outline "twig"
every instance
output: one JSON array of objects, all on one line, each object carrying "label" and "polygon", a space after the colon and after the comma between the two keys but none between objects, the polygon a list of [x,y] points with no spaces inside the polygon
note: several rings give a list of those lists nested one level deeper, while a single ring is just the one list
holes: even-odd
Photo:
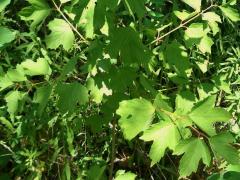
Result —
[{"label": "twig", "polygon": [[188,20],[184,22],[183,22],[178,26],[165,34],[155,39],[155,40],[148,44],[149,45],[153,44],[161,40],[165,37],[176,31],[181,28],[188,24],[188,23],[192,21],[207,11],[213,7],[215,7],[218,5],[213,5],[212,3],[212,5],[205,9],[200,12]]},{"label": "twig", "polygon": [[72,24],[67,18],[61,10],[60,7],[62,6],[57,6],[57,5],[54,0],[52,0],[53,4],[58,12],[59,12],[64,19],[69,25],[76,33],[83,41],[84,42],[87,44],[89,44],[86,42],[88,42],[83,36],[82,34],[81,36],[81,34]]},{"label": "twig", "polygon": [[188,126],[189,128],[198,134],[198,136],[204,137],[204,138],[208,139],[208,136],[207,136],[203,133],[198,130],[192,126]]},{"label": "twig", "polygon": [[111,161],[109,173],[109,180],[112,180],[113,178],[114,161],[115,159],[116,153],[116,149],[115,151],[116,147],[116,132],[115,127],[116,129],[116,122],[114,118],[112,125],[112,144],[111,157]]},{"label": "twig", "polygon": [[222,98],[223,91],[221,89],[217,98],[216,106],[220,106]]}]

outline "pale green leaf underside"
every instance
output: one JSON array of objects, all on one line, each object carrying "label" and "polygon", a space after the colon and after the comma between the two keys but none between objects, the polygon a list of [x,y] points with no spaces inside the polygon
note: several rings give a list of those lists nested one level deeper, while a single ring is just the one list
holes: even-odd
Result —
[{"label": "pale green leaf underside", "polygon": [[207,12],[202,15],[202,19],[210,22],[217,22],[221,23],[222,22],[220,16],[218,15],[214,12]]},{"label": "pale green leaf underside", "polygon": [[204,36],[203,24],[201,23],[193,23],[186,29],[185,34],[190,38],[200,38]]}]

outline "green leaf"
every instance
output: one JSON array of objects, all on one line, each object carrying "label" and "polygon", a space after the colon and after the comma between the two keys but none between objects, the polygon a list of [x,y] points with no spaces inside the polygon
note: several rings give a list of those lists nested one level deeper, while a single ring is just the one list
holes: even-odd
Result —
[{"label": "green leaf", "polygon": [[110,34],[110,43],[108,47],[107,48],[111,57],[113,58],[117,58],[120,53],[121,58],[120,58],[123,62],[123,63],[127,65],[136,63],[139,64],[145,64],[149,62],[151,57],[151,55],[149,51],[142,43],[138,35],[138,33],[131,28],[129,27],[125,27],[127,28],[119,28],[115,30],[114,30],[112,34]]},{"label": "green leaf", "polygon": [[221,23],[222,22],[220,16],[218,15],[214,12],[207,12],[202,15],[202,19],[210,22],[217,22]]},{"label": "green leaf", "polygon": [[6,100],[7,104],[8,109],[7,110],[11,116],[13,116],[18,112],[19,108],[19,101],[22,100],[22,99],[24,95],[24,93],[17,91],[12,91],[8,93],[5,97],[5,102]]},{"label": "green leaf", "polygon": [[220,8],[224,15],[230,19],[231,21],[235,22],[240,21],[240,15],[238,11],[238,10],[235,9],[228,6],[222,6],[218,7]]},{"label": "green leaf", "polygon": [[217,122],[226,122],[231,119],[231,114],[225,110],[221,108],[215,108],[215,96],[211,96],[199,102],[194,106],[193,110],[189,113],[189,115],[190,119],[200,128],[206,133],[211,136],[215,135],[216,133],[213,124]]},{"label": "green leaf", "polygon": [[56,49],[57,48],[61,45],[63,45],[63,48],[68,51],[69,50],[72,48],[75,38],[71,28],[68,23],[61,19],[59,19],[55,18],[55,19],[50,22],[49,22],[48,26],[51,31],[52,31],[51,34],[48,35],[45,40],[48,48],[52,49]]},{"label": "green leaf", "polygon": [[65,78],[65,76],[66,76],[75,69],[75,67],[77,63],[77,58],[73,58],[71,59],[70,59],[67,63],[62,69],[61,74],[59,78],[59,80],[61,80]]},{"label": "green leaf", "polygon": [[68,148],[69,152],[71,155],[73,157],[75,153],[75,150],[73,145],[74,137],[74,133],[72,129],[67,127],[67,139],[66,139],[68,144]]},{"label": "green leaf", "polygon": [[[99,88],[103,88],[102,89],[106,87],[114,93],[115,92],[122,92],[126,91],[127,87],[132,85],[134,80],[136,77],[136,72],[134,68],[126,67],[121,68],[117,68],[113,67],[115,68],[111,68],[109,73],[100,73],[96,76],[95,81]],[[129,78],[124,78],[127,76]],[[104,81],[104,86],[103,84]]]},{"label": "green leaf", "polygon": [[0,91],[1,91],[7,88],[12,85],[13,85],[13,83],[7,75],[6,75],[2,77],[0,75]]},{"label": "green leaf", "polygon": [[60,0],[60,1],[62,4],[68,2],[72,0]]},{"label": "green leaf", "polygon": [[168,148],[172,150],[174,150],[176,146],[179,142],[180,138],[180,135],[177,126],[170,121],[162,121],[162,122],[152,125],[149,129],[145,130],[143,135],[139,138],[145,141],[153,141],[150,152],[150,157],[152,161],[151,165],[153,165],[160,161],[160,160],[164,155],[166,149]]},{"label": "green leaf", "polygon": [[210,165],[211,160],[211,156],[209,150],[209,149],[203,139],[195,138],[190,138],[192,139],[185,140],[179,143],[175,149],[174,153],[175,155],[179,155],[184,154],[181,159],[180,162],[179,168],[180,170],[180,177],[184,177],[189,176],[192,172],[196,172],[198,167],[199,162],[202,158],[203,163],[208,166]]},{"label": "green leaf", "polygon": [[174,15],[178,17],[181,21],[183,21],[187,19],[188,19],[191,14],[192,13],[187,12],[189,11],[184,10],[182,11],[174,11]]},{"label": "green leaf", "polygon": [[57,105],[59,109],[59,111],[63,114],[68,112],[70,114],[74,112],[76,108],[77,103],[81,104],[82,105],[88,102],[88,92],[86,88],[87,87],[85,87],[79,83],[75,82],[69,84],[61,83],[63,84],[58,84],[56,88],[56,92],[59,96],[59,101],[58,99]]},{"label": "green leaf", "polygon": [[136,180],[134,179],[138,176],[137,175],[131,172],[125,172],[125,170],[118,170],[116,174],[116,178],[113,179],[118,180]]},{"label": "green leaf", "polygon": [[193,93],[189,91],[182,91],[178,93],[176,99],[176,104],[175,102],[176,109],[175,113],[179,114],[180,115],[185,115],[193,108],[194,104],[196,101],[196,99]]},{"label": "green leaf", "polygon": [[90,92],[90,99],[91,99],[98,104],[101,103],[101,102],[103,98],[103,91],[102,93],[101,89],[98,88],[94,81],[94,79],[90,78],[87,80],[87,88]]},{"label": "green leaf", "polygon": [[45,20],[49,14],[50,14],[51,10],[46,0],[28,0],[28,2],[32,5],[27,7],[26,7],[21,10],[19,14],[22,20],[28,21],[32,21],[31,25],[30,27],[34,29],[34,28]]},{"label": "green leaf", "polygon": [[140,132],[145,130],[150,124],[152,120],[154,113],[155,109],[150,102],[144,99],[134,99],[132,100],[125,100],[121,102],[119,107],[116,112],[116,113],[122,117],[119,120],[119,124],[123,132],[124,136],[127,140],[131,140],[132,139],[140,133]]},{"label": "green leaf", "polygon": [[231,86],[228,80],[226,79],[228,79],[226,75],[222,74],[216,74],[218,75],[214,75],[212,79],[212,80],[217,88],[224,91],[229,94],[231,94],[231,89],[230,85]]},{"label": "green leaf", "polygon": [[11,31],[11,30],[5,27],[0,26],[0,48],[5,44],[12,42],[15,38],[16,34],[16,33],[15,31]]},{"label": "green leaf", "polygon": [[165,56],[166,63],[168,63],[173,70],[175,70],[178,75],[185,77],[187,77],[187,75],[190,71],[190,63],[188,57],[188,55],[185,48],[181,44],[176,41],[174,41],[170,44],[168,44],[166,49],[164,53],[164,58]]},{"label": "green leaf", "polygon": [[218,24],[215,22],[208,22],[208,24],[211,29],[213,33],[213,37],[214,36],[220,31]]},{"label": "green leaf", "polygon": [[210,138],[209,141],[212,148],[218,155],[222,156],[225,160],[231,164],[240,164],[240,158],[237,150],[231,145],[234,141],[235,140],[233,136],[229,133],[222,133],[220,134],[219,134]]},{"label": "green leaf", "polygon": [[5,125],[7,128],[13,132],[14,132],[14,128],[11,122],[4,117],[0,117],[0,123]]},{"label": "green leaf", "polygon": [[205,35],[204,36],[201,40],[199,45],[198,46],[201,52],[206,53],[212,54],[211,53],[211,48],[214,43],[212,39],[213,38],[208,37],[210,36]]},{"label": "green leaf", "polygon": [[[6,6],[10,4],[11,0],[1,0],[0,3],[0,12],[2,12],[6,7]],[[0,32],[0,34],[1,34],[1,33]]]},{"label": "green leaf", "polygon": [[132,16],[134,17],[135,12],[136,13],[138,17],[138,18],[142,18],[144,16],[146,8],[145,10],[145,4],[146,0],[140,0],[142,1],[136,0],[124,0],[125,5]]},{"label": "green leaf", "polygon": [[215,173],[207,178],[207,180],[238,180],[240,176],[240,172],[232,171],[227,171],[225,170],[219,173]]},{"label": "green leaf", "polygon": [[183,2],[190,6],[197,11],[200,11],[201,9],[201,0],[182,0]]},{"label": "green leaf", "polygon": [[86,7],[84,9],[81,16],[79,23],[80,27],[84,28],[85,32],[85,36],[88,38],[92,39],[95,35],[94,34],[94,11],[96,4],[95,0],[90,0]]},{"label": "green leaf", "polygon": [[172,121],[171,120],[171,119],[168,114],[167,114],[163,111],[171,112],[172,114],[173,110],[173,109],[169,101],[170,99],[162,94],[160,93],[158,93],[155,98],[154,100],[154,104],[153,104],[156,110],[157,116],[158,114],[159,119],[166,120]]},{"label": "green leaf", "polygon": [[87,173],[87,175],[86,179],[89,180],[102,180],[107,179],[103,177],[105,177],[105,173],[106,165],[102,162],[98,162],[100,163],[97,163],[91,166]]},{"label": "green leaf", "polygon": [[204,36],[203,24],[201,23],[193,23],[186,29],[185,34],[190,38],[200,38]]},{"label": "green leaf", "polygon": [[71,180],[71,169],[68,161],[64,166],[64,174],[66,178],[66,180]]},{"label": "green leaf", "polygon": [[156,110],[162,109],[170,112],[173,112],[173,107],[172,109],[171,105],[169,101],[169,98],[160,93],[158,93],[155,98],[154,103],[154,107],[155,105]]},{"label": "green leaf", "polygon": [[6,74],[9,79],[13,82],[19,82],[26,81],[27,79],[25,76],[24,70],[22,66],[21,65],[17,65],[16,68],[17,69],[14,69],[8,70],[7,74]]},{"label": "green leaf", "polygon": [[50,75],[51,73],[51,69],[49,65],[47,60],[43,58],[38,58],[36,62],[33,61],[29,59],[25,61],[22,64],[21,62],[21,67],[23,67],[24,71],[25,74],[28,75],[32,76],[41,75]]},{"label": "green leaf", "polygon": [[49,98],[52,92],[52,86],[50,85],[46,85],[48,86],[44,86],[37,88],[37,89],[35,93],[33,102],[36,103],[38,103],[39,104],[38,109],[38,115],[42,115],[43,111],[47,104]]}]

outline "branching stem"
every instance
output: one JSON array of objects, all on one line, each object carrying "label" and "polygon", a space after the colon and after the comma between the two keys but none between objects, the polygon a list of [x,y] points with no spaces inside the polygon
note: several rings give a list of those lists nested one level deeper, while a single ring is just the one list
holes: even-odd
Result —
[{"label": "branching stem", "polygon": [[217,5],[213,4],[211,5],[207,8],[201,11],[194,16],[188,20],[184,22],[184,21],[179,24],[180,25],[175,28],[171,30],[165,34],[157,38],[153,41],[150,43],[148,44],[150,45],[155,43],[161,40],[167,36],[171,34],[179,29],[183,27],[198,17],[210,9],[214,7],[217,7]]},{"label": "branching stem", "polygon": [[74,31],[75,31],[76,34],[82,39],[84,43],[88,44],[88,42],[74,26],[68,19],[61,10],[60,7],[62,6],[57,6],[57,5],[54,0],[52,0],[53,4],[56,9],[61,15],[64,19],[69,25],[72,29]]}]

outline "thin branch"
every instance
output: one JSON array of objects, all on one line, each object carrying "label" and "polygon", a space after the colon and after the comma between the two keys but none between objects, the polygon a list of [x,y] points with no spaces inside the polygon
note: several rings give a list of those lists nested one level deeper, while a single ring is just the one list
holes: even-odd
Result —
[{"label": "thin branch", "polygon": [[161,40],[167,36],[171,34],[179,29],[183,27],[195,19],[200,16],[204,13],[210,9],[214,7],[216,7],[218,6],[213,4],[211,5],[207,8],[203,10],[188,20],[184,22],[180,22],[182,23],[178,25],[180,26],[178,26],[165,34],[155,39],[155,40],[148,44],[149,45],[153,44]]},{"label": "thin branch", "polygon": [[109,180],[112,180],[113,178],[114,162],[116,154],[116,128],[115,130],[116,126],[116,122],[114,118],[112,125],[112,143],[111,158],[110,166],[109,175]]},{"label": "thin branch", "polygon": [[76,32],[76,33],[83,41],[84,42],[87,44],[89,44],[86,42],[88,42],[83,36],[82,34],[81,36],[81,34],[73,25],[67,18],[61,10],[60,7],[62,6],[57,6],[57,5],[54,0],[52,0],[53,4],[58,12],[59,12],[64,19],[69,25],[72,29],[72,30]]},{"label": "thin branch", "polygon": [[203,133],[198,130],[192,126],[188,126],[190,129],[197,133],[199,137],[203,137],[207,139],[208,139],[208,136],[207,136]]}]

